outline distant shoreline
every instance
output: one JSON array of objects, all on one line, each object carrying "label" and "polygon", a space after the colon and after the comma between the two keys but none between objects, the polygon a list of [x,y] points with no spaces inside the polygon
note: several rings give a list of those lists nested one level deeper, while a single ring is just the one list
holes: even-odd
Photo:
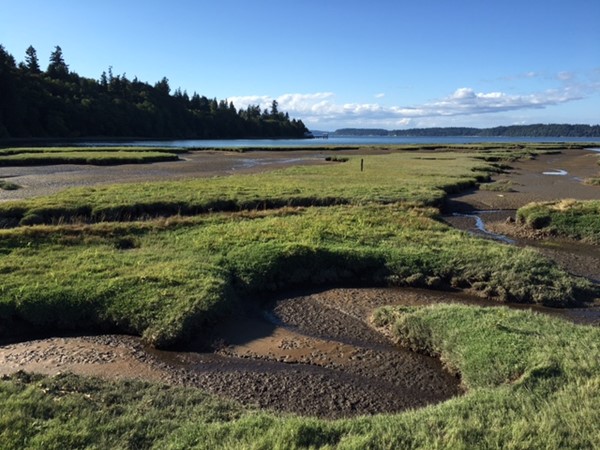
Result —
[{"label": "distant shoreline", "polygon": [[330,135],[329,139],[293,138],[295,139],[277,138],[262,139],[258,138],[236,139],[175,139],[129,138],[118,137],[112,138],[97,137],[83,138],[32,138],[6,139],[0,140],[0,148],[12,147],[45,146],[53,147],[60,146],[126,146],[198,149],[259,149],[271,150],[277,148],[333,149],[337,147],[357,147],[372,146],[387,147],[407,145],[425,145],[432,146],[494,144],[526,144],[537,143],[560,144],[568,145],[573,144],[600,148],[600,138],[580,137],[532,137],[522,136],[518,137],[506,136],[375,136],[369,135],[355,136]]},{"label": "distant shoreline", "polygon": [[500,126],[488,128],[458,127],[437,127],[390,130],[374,128],[343,128],[329,134],[336,136],[359,136],[404,137],[480,137],[493,138],[510,137],[569,138],[600,138],[600,125],[574,124],[533,124],[529,125],[520,125]]}]

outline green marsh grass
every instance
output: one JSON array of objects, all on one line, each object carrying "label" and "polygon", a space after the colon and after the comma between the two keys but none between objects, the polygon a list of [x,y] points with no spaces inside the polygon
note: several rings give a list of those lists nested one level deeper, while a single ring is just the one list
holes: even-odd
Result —
[{"label": "green marsh grass", "polygon": [[560,306],[575,304],[595,294],[593,285],[570,276],[534,252],[479,239],[435,221],[435,210],[404,208],[394,205],[371,205],[289,209],[237,214],[215,214],[185,219],[131,223],[104,223],[88,226],[22,227],[0,233],[0,271],[4,280],[0,290],[0,317],[6,321],[15,317],[41,329],[115,328],[141,335],[151,344],[164,347],[183,340],[241,304],[249,294],[282,290],[296,286],[315,286],[347,283],[468,288],[486,297],[503,301],[531,302]]},{"label": "green marsh grass", "polygon": [[31,153],[23,152],[5,155],[0,155],[0,167],[13,166],[24,166],[66,164],[112,165],[123,164],[140,164],[180,160],[176,153],[161,152],[155,151],[134,151],[130,150],[112,151],[104,151],[104,149],[86,149],[77,151],[56,151],[34,152]]},{"label": "green marsh grass", "polygon": [[141,153],[153,152],[179,154],[186,153],[191,149],[173,147],[135,146],[104,146],[96,147],[92,146],[78,147],[68,147],[60,146],[58,147],[22,147],[0,148],[0,157],[24,154],[38,154],[93,153],[103,154],[120,152]]},{"label": "green marsh grass", "polygon": [[440,205],[448,192],[455,192],[488,179],[487,165],[467,154],[439,153],[443,162],[424,160],[414,153],[399,153],[389,155],[364,157],[364,171],[360,172],[360,158],[351,158],[347,163],[323,166],[302,166],[261,174],[170,182],[153,182],[70,189],[55,195],[18,202],[7,202],[0,205],[0,226],[44,224],[78,221],[88,222],[133,220],[156,216],[189,215],[218,211],[234,211],[292,206],[316,206],[342,204],[391,203],[399,202],[416,205]]},{"label": "green marsh grass", "polygon": [[496,192],[517,192],[514,188],[515,183],[510,180],[500,180],[495,182],[487,183],[482,183],[479,188],[482,190]]},{"label": "green marsh grass", "polygon": [[[324,166],[302,166],[264,174],[185,181],[128,184],[67,190],[54,196],[0,204],[0,217],[5,224],[22,226],[0,232],[0,273],[4,274],[0,292],[0,319],[7,323],[14,317],[41,329],[113,328],[142,335],[149,344],[164,347],[183,340],[237,306],[250,293],[280,290],[296,286],[353,283],[468,288],[487,298],[562,306],[579,303],[597,294],[591,284],[566,274],[536,253],[474,238],[435,221],[437,210],[429,205],[441,204],[447,193],[475,184],[486,165],[466,154],[439,152],[434,160],[413,152],[365,158],[365,171],[360,173],[360,161],[356,157],[343,164]],[[129,221],[159,214],[168,217],[140,222]],[[24,226],[38,223],[57,223],[53,226]],[[187,218],[180,215],[212,212]],[[296,205],[331,205],[300,208]],[[220,210],[239,211],[235,213],[216,213]]]},{"label": "green marsh grass", "polygon": [[600,186],[600,177],[592,177],[584,180],[584,183],[588,185],[596,186]]},{"label": "green marsh grass", "polygon": [[21,186],[12,182],[0,179],[0,190],[17,190],[21,188]]},{"label": "green marsh grass", "polygon": [[517,212],[517,221],[533,229],[546,233],[596,244],[600,243],[600,200],[577,201],[573,200],[560,200],[562,201],[533,203],[520,208]]}]

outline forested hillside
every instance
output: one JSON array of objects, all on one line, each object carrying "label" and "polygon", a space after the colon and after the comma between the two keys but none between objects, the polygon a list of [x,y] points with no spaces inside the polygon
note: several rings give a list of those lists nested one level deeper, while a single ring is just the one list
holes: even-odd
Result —
[{"label": "forested hillside", "polygon": [[503,126],[488,128],[450,127],[424,128],[417,128],[398,130],[347,128],[335,130],[335,135],[358,136],[408,136],[437,137],[460,136],[505,137],[600,137],[600,125],[572,124],[533,124],[531,125],[521,125]]},{"label": "forested hillside", "polygon": [[273,101],[269,110],[252,105],[243,110],[237,110],[233,104],[224,100],[210,99],[195,93],[191,96],[177,88],[173,93],[166,77],[152,85],[135,78],[131,80],[124,75],[114,75],[111,69],[102,73],[98,80],[81,76],[70,69],[59,46],[55,47],[46,70],[42,69],[35,49],[31,46],[26,50],[24,62],[17,64],[15,58],[0,44],[0,138],[45,138],[112,137],[217,139],[222,138],[300,138],[308,131],[302,121],[289,118],[288,113],[279,112],[277,102]]}]

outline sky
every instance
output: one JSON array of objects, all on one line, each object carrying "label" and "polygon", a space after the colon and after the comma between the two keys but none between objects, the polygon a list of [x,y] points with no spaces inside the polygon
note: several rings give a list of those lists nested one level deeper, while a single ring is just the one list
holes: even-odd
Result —
[{"label": "sky", "polygon": [[145,0],[0,0],[0,44],[20,62],[30,44],[36,49],[42,68],[46,68],[50,54],[58,44],[70,69],[85,77],[98,79],[111,66],[113,73],[154,83],[167,76],[171,88],[231,101],[240,109],[255,103],[267,108],[276,99],[280,109],[301,120],[311,129],[332,130],[345,127],[394,129],[457,126],[479,127],[539,123],[600,124],[600,0],[362,0],[172,0],[168,1]]}]

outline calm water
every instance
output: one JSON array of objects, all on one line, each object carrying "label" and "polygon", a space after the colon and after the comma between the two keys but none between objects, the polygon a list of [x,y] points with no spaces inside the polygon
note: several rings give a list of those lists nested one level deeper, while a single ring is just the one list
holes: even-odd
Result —
[{"label": "calm water", "polygon": [[523,137],[519,138],[499,137],[390,137],[368,136],[361,137],[347,136],[340,136],[327,139],[260,139],[250,140],[246,139],[234,140],[176,140],[113,142],[99,142],[82,143],[82,145],[92,145],[96,146],[109,145],[120,146],[124,145],[141,146],[200,148],[217,148],[256,147],[260,148],[277,147],[294,147],[303,148],[317,146],[341,146],[420,144],[463,144],[492,142],[497,143],[524,143],[531,142],[535,143],[586,142],[593,142],[593,138],[563,138],[559,137],[543,138],[533,138]]}]

